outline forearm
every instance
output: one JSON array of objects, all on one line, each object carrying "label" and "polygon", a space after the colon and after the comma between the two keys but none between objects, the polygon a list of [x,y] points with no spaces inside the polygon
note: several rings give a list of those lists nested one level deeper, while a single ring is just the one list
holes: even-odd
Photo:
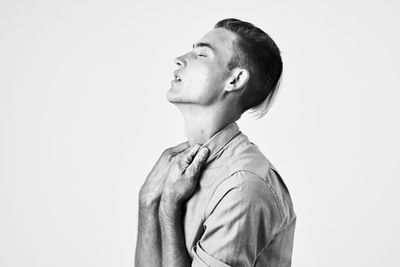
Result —
[{"label": "forearm", "polygon": [[191,265],[191,262],[186,250],[183,230],[182,223],[182,209],[180,204],[170,201],[167,199],[162,198],[160,205],[159,215],[160,221],[162,241],[162,266],[165,267],[173,266],[176,267],[186,267]]},{"label": "forearm", "polygon": [[135,266],[138,267],[146,266],[153,267],[161,267],[161,236],[158,216],[159,205],[158,203],[148,204],[144,204],[140,203],[139,206],[138,231],[136,250],[135,257]]}]

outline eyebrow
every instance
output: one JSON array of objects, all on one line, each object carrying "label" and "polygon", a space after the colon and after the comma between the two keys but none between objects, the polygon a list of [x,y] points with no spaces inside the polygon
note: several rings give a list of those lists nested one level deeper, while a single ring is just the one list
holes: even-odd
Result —
[{"label": "eyebrow", "polygon": [[200,43],[193,44],[193,50],[194,48],[203,47],[207,47],[213,51],[214,52],[215,52],[215,48],[209,43],[199,42]]}]

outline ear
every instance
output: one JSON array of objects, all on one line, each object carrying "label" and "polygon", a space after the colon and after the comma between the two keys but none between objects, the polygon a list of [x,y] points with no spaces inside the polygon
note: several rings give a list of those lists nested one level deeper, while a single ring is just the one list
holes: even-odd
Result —
[{"label": "ear", "polygon": [[240,68],[236,68],[231,71],[232,73],[228,80],[224,90],[229,92],[239,90],[244,88],[248,81],[250,77],[250,74],[248,70]]}]

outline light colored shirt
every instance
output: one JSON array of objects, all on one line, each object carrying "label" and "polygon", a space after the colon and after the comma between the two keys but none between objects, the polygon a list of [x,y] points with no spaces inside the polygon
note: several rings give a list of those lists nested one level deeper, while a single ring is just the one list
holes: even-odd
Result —
[{"label": "light colored shirt", "polygon": [[199,178],[199,184],[192,196],[183,207],[184,216],[183,221],[184,233],[187,251],[192,259],[192,266],[257,266],[282,267],[291,266],[291,261],[296,218],[289,192],[282,179],[276,169],[260,151],[256,145],[250,142],[247,136],[241,133],[236,123],[231,123],[208,140],[203,146],[207,147],[210,151],[209,157]]}]

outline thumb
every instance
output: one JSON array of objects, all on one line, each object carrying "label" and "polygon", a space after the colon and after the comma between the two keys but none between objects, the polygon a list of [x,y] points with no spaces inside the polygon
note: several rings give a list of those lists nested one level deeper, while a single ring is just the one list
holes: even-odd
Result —
[{"label": "thumb", "polygon": [[207,159],[209,154],[209,149],[205,147],[204,147],[200,149],[200,150],[196,155],[192,162],[186,170],[185,175],[186,173],[186,177],[190,179],[193,178],[197,178],[202,166],[203,166]]},{"label": "thumb", "polygon": [[197,153],[201,146],[198,144],[197,144],[192,147],[188,149],[188,151],[184,154],[182,155],[181,162],[185,170],[190,164],[191,164],[195,157]]}]

